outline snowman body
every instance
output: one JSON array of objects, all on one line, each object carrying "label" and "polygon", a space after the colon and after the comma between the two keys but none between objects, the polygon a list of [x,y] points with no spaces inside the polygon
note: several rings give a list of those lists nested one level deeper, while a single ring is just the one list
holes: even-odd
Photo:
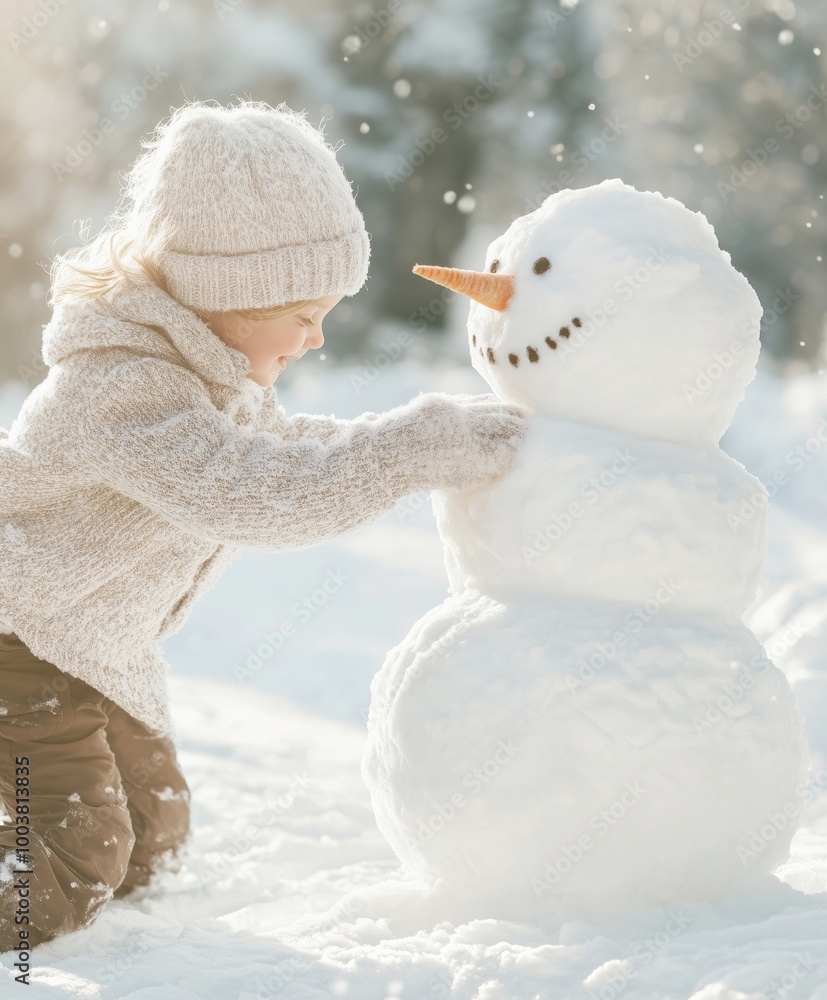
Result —
[{"label": "snowman body", "polygon": [[757,593],[766,529],[766,492],[759,481],[721,451],[658,441],[574,422],[535,418],[511,472],[491,487],[459,493],[433,491],[432,500],[445,555],[451,596],[421,619],[389,654],[374,681],[363,769],[380,829],[404,864],[437,890],[507,919],[601,915],[623,906],[711,898],[749,875],[770,871],[784,860],[804,806],[808,759],[801,717],[788,682],[740,618]]},{"label": "snowman body", "polygon": [[803,720],[787,680],[742,620],[757,593],[766,545],[767,492],[759,480],[721,450],[718,443],[756,370],[761,310],[756,294],[719,246],[709,221],[678,202],[613,181],[553,195],[489,245],[484,272],[452,272],[444,279],[473,298],[467,327],[471,362],[500,398],[524,406],[528,431],[511,470],[489,485],[462,492],[431,492],[448,577],[449,597],[421,618],[389,653],[374,680],[362,769],[379,827],[402,862],[422,879],[443,910],[510,919],[598,917],[621,907],[715,898],[741,880],[771,871],[786,859],[805,806],[809,758]]}]

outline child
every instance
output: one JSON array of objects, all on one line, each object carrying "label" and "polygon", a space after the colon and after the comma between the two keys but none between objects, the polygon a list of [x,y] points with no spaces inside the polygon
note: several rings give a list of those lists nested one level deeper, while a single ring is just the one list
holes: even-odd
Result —
[{"label": "child", "polygon": [[132,165],[122,201],[103,233],[88,246],[57,258],[51,275],[53,315],[42,336],[48,375],[28,396],[10,430],[0,429],[0,793],[13,822],[0,827],[0,951],[25,948],[92,923],[109,897],[121,897],[165,866],[176,871],[189,828],[189,790],[176,761],[160,640],[180,629],[196,601],[244,546],[273,551],[304,548],[375,520],[407,494],[434,488],[463,490],[490,483],[509,469],[526,429],[522,410],[491,395],[421,393],[407,404],[350,420],[306,414],[287,417],[273,386],[284,365],[323,345],[321,319],[343,296],[356,294],[366,280],[369,236],[335,153],[302,114],[252,101],[227,108],[194,102],[175,110]]}]

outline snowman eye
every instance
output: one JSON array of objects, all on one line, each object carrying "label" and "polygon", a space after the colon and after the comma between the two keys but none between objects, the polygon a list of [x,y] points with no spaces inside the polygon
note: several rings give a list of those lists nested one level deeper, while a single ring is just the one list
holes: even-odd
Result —
[{"label": "snowman eye", "polygon": [[492,260],[492,262],[488,270],[492,273],[494,273],[499,269],[500,263],[499,259]]},{"label": "snowman eye", "polygon": [[540,257],[533,263],[533,273],[540,274],[544,273],[551,268],[551,262],[545,257]]}]

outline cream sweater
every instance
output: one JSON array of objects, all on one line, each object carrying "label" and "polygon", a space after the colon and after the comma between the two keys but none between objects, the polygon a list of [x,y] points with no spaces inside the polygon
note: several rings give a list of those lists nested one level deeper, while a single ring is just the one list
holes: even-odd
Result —
[{"label": "cream sweater", "polygon": [[175,736],[167,702],[166,664],[159,641],[180,629],[195,603],[244,546],[274,551],[307,547],[375,520],[408,494],[433,488],[468,489],[488,483],[509,469],[526,429],[521,410],[498,401],[493,395],[461,396],[422,392],[407,404],[382,413],[367,412],[353,421],[304,413],[288,418],[272,386],[263,389],[248,376],[247,356],[224,343],[192,312],[155,285],[124,285],[105,299],[58,305],[43,333],[43,357],[50,371],[27,397],[9,431],[0,427],[0,619],[40,657],[88,683],[152,728]]}]

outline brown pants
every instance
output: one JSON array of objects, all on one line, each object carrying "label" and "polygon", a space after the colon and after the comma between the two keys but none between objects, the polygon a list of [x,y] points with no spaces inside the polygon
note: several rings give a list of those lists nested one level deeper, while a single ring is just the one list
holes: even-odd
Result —
[{"label": "brown pants", "polygon": [[[13,822],[0,824],[0,953],[20,945],[19,928],[27,929],[29,946],[90,925],[110,898],[120,898],[137,886],[147,884],[154,871],[180,869],[179,853],[189,834],[189,788],[178,767],[174,743],[145,726],[91,686],[36,657],[16,635],[0,634],[0,797]],[[29,868],[32,874],[15,874]]]}]

